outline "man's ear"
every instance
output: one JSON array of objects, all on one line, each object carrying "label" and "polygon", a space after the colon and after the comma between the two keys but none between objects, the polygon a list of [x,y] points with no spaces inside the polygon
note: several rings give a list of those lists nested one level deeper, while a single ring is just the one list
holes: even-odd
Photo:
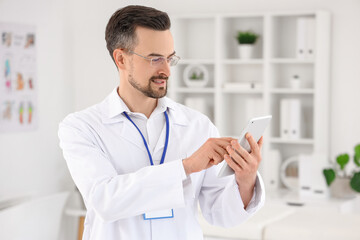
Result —
[{"label": "man's ear", "polygon": [[124,54],[125,54],[123,49],[115,49],[113,52],[113,56],[115,63],[117,66],[119,70],[123,70],[127,67],[125,65],[125,61]]}]

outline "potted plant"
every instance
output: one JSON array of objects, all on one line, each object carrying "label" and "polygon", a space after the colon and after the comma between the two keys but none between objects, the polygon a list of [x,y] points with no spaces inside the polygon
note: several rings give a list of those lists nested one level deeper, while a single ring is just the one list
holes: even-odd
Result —
[{"label": "potted plant", "polygon": [[209,74],[207,69],[204,65],[196,64],[194,65],[188,65],[184,70],[183,74],[184,82],[187,87],[205,87],[209,80]]},{"label": "potted plant", "polygon": [[239,54],[242,59],[249,59],[253,57],[253,53],[254,45],[259,36],[259,35],[251,31],[238,31],[238,33],[236,37],[237,40],[239,45]]},{"label": "potted plant", "polygon": [[204,76],[203,72],[198,72],[200,73],[194,72],[193,71],[190,77],[191,80],[196,80],[194,81],[198,80],[202,80],[204,78],[203,74]]},{"label": "potted plant", "polygon": [[331,191],[332,196],[336,197],[347,198],[354,197],[356,192],[360,193],[360,143],[354,147],[355,152],[353,158],[355,164],[355,168],[350,173],[346,167],[350,161],[350,157],[348,153],[338,155],[336,159],[336,163],[335,168],[331,168],[325,169],[323,171],[327,184],[330,188],[330,193]]}]

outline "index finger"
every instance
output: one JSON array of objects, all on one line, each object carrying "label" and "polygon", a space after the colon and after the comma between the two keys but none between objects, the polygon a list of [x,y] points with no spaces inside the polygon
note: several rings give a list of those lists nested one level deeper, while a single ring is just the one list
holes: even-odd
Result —
[{"label": "index finger", "polygon": [[232,139],[233,140],[237,140],[235,138],[229,137],[223,137],[221,138],[215,138],[216,143],[222,147],[226,147],[231,144]]}]

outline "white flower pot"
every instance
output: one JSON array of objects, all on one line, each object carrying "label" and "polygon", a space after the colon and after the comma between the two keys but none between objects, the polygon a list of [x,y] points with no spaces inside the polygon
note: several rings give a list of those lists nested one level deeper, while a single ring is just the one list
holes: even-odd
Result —
[{"label": "white flower pot", "polygon": [[249,59],[253,58],[254,46],[253,44],[240,44],[239,46],[238,44],[238,49],[240,58],[243,59]]},{"label": "white flower pot", "polygon": [[299,89],[301,86],[301,79],[299,77],[295,78],[297,77],[292,77],[290,80],[290,87],[294,89]]},{"label": "white flower pot", "polygon": [[334,181],[331,183],[330,188],[330,192],[332,197],[339,198],[353,198],[356,196],[354,190],[351,188],[350,183],[350,179],[348,178],[344,178],[336,177]]}]

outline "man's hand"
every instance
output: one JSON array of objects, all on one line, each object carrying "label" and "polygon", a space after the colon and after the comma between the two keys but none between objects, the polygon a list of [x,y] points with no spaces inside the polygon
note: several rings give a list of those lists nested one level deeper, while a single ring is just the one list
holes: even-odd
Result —
[{"label": "man's hand", "polygon": [[261,137],[257,144],[251,134],[247,133],[246,138],[250,145],[251,149],[250,153],[246,151],[243,147],[242,148],[237,140],[231,140],[231,146],[227,146],[227,153],[224,157],[227,163],[235,172],[236,181],[239,187],[240,194],[242,198],[244,204],[244,208],[246,208],[252,197],[256,179],[257,173],[258,168],[262,158],[261,155],[261,150],[263,143],[263,137]]},{"label": "man's hand", "polygon": [[197,151],[193,153],[190,157],[183,160],[183,164],[187,175],[192,173],[201,171],[219,163],[224,160],[224,155],[227,153],[226,148],[230,146],[230,142],[236,139],[232,138],[209,138]]}]

